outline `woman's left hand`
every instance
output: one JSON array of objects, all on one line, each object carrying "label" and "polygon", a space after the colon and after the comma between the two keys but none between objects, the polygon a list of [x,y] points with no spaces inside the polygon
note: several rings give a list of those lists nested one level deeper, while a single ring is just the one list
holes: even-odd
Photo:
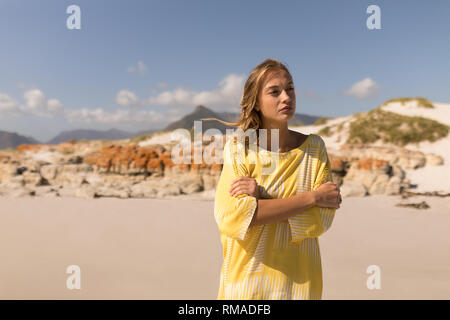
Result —
[{"label": "woman's left hand", "polygon": [[247,176],[240,177],[236,179],[233,181],[229,190],[231,196],[237,196],[241,194],[247,194],[256,198],[259,199],[259,188],[255,179],[250,177],[249,173]]}]

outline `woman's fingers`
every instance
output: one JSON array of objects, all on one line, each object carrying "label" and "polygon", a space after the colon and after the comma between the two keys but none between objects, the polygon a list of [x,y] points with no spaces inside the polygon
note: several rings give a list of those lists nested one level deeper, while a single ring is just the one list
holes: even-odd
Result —
[{"label": "woman's fingers", "polygon": [[245,177],[240,177],[236,179],[231,183],[231,187],[230,189],[242,183],[243,182],[249,183],[247,182],[251,180],[254,179],[247,176],[243,176]]},{"label": "woman's fingers", "polygon": [[238,183],[240,182],[233,184],[230,188],[229,190],[230,192],[241,185]]},{"label": "woman's fingers", "polygon": [[234,195],[243,193],[247,193],[249,194],[251,192],[248,184],[246,184],[240,183],[242,184],[238,184],[231,188],[230,189],[229,191],[231,195]]},{"label": "woman's fingers", "polygon": [[251,175],[245,175],[247,176],[243,176],[239,177],[232,182],[229,191],[230,195],[234,196],[237,195],[245,193],[250,194],[253,192],[252,184],[251,184],[254,179],[249,176]]},{"label": "woman's fingers", "polygon": [[239,195],[244,193],[248,193],[248,190],[245,189],[245,187],[238,187],[235,189],[231,192],[230,192],[232,196],[234,196]]},{"label": "woman's fingers", "polygon": [[232,193],[236,191],[239,186],[239,184],[235,184],[231,186],[229,192]]},{"label": "woman's fingers", "polygon": [[242,176],[244,177],[240,177],[234,180],[231,184],[231,186],[232,186],[242,181],[248,180],[249,179],[253,179],[248,176]]}]

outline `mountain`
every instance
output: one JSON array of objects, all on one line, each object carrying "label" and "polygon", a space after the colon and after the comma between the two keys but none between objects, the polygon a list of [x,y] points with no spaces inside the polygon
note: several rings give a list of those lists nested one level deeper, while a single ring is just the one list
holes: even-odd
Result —
[{"label": "mountain", "polygon": [[57,144],[69,140],[73,139],[80,140],[84,139],[87,140],[99,140],[103,139],[112,140],[125,139],[133,137],[137,135],[137,133],[133,133],[120,130],[116,129],[111,129],[103,131],[99,130],[85,129],[78,129],[76,130],[64,131],[59,134],[49,141],[48,140],[47,144]]},{"label": "mountain", "polygon": [[[191,130],[194,125],[194,121],[198,121],[202,118],[217,118],[221,120],[228,121],[224,119],[219,114],[201,105],[198,105],[193,112],[185,116],[179,120],[172,123],[167,126],[164,130],[174,130],[180,128]],[[212,128],[219,129],[222,134],[226,134],[226,129],[231,129],[234,127],[227,126],[217,121],[209,120],[203,120],[202,123],[202,134],[206,130]]]},{"label": "mountain", "polygon": [[[45,143],[50,144],[56,144],[73,139],[78,140],[111,140],[126,139],[164,130],[174,130],[179,128],[192,129],[194,121],[198,121],[202,118],[217,118],[224,121],[231,122],[237,121],[240,117],[240,113],[226,112],[215,112],[199,104],[193,112],[170,124],[162,129],[154,129],[144,130],[137,132],[129,132],[116,129],[110,129],[105,131],[89,129],[81,129],[64,131]],[[14,133],[4,131],[0,131],[0,149],[8,148],[10,147],[14,148],[21,144],[40,144],[40,142],[31,137],[24,136]],[[208,129],[213,128],[219,129],[222,134],[226,134],[226,129],[235,129],[235,127],[227,126],[217,121],[210,120],[202,122],[202,132]],[[289,124],[297,124],[300,122],[306,125],[312,124],[321,117],[299,114],[295,114]]]},{"label": "mountain", "polygon": [[[210,118],[214,117],[224,121],[231,122],[237,121],[240,117],[240,113],[226,112],[215,112],[199,104],[193,112],[185,116],[181,119],[168,125],[164,130],[174,130],[180,128],[190,129],[194,126],[194,121],[199,120],[202,118]],[[315,123],[318,119],[323,118],[318,116],[313,116],[302,114],[296,113],[292,119],[290,120],[290,124],[296,124],[301,123],[305,125],[310,125]],[[227,126],[217,121],[212,121],[208,120],[202,122],[202,132],[210,128],[218,128],[222,133],[226,133],[224,129],[230,128],[234,129],[234,127]]]},{"label": "mountain", "polygon": [[151,129],[139,131],[133,134],[133,137],[136,137],[152,133],[161,131],[164,129],[162,128],[158,129]]},{"label": "mountain", "polygon": [[13,148],[14,148],[21,144],[40,144],[40,142],[31,137],[23,136],[13,132],[1,131],[0,129],[0,149]]},{"label": "mountain", "polygon": [[[323,118],[319,116],[314,116],[303,114],[295,113],[294,116],[289,122],[290,125],[301,123],[304,125],[311,125],[315,123],[318,119]],[[238,120],[240,116],[240,113],[224,112],[221,113],[217,112],[221,120],[224,120],[229,122],[233,122]]]},{"label": "mountain", "polygon": [[[290,125],[301,123],[304,125],[311,125],[315,123],[318,119],[323,118],[319,116],[314,116],[303,114],[295,113],[294,116],[289,122]],[[220,117],[221,120],[224,120],[229,122],[233,122],[238,120],[240,116],[240,113],[224,112],[221,113],[217,112],[217,113]]]},{"label": "mountain", "polygon": [[240,117],[240,113],[226,112],[216,112],[220,119],[229,122],[234,122],[238,121]]}]

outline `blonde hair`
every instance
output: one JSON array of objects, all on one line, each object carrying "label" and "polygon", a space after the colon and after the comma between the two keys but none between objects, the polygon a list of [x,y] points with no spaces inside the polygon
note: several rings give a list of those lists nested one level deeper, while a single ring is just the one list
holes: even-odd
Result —
[{"label": "blonde hair", "polygon": [[250,74],[245,84],[243,95],[240,104],[241,108],[242,106],[240,119],[236,122],[228,122],[215,118],[204,118],[199,120],[216,120],[228,126],[236,126],[245,132],[248,128],[255,129],[258,136],[259,130],[261,128],[262,122],[260,112],[255,109],[259,104],[258,97],[261,91],[264,79],[269,72],[275,70],[285,70],[292,79],[292,77],[286,65],[275,59],[269,58],[264,61],[255,67]]}]

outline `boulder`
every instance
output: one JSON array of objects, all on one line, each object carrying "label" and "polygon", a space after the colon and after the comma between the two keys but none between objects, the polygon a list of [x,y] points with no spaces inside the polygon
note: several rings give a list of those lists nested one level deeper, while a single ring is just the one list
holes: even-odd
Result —
[{"label": "boulder", "polygon": [[113,197],[122,198],[124,199],[129,198],[130,192],[129,190],[122,188],[122,189],[106,187],[100,187],[95,189],[95,196],[98,197]]},{"label": "boulder", "polygon": [[401,194],[402,190],[403,190],[402,181],[398,176],[392,176],[388,182],[385,187],[385,191],[384,193],[388,195],[397,195]]},{"label": "boulder", "polygon": [[360,184],[352,182],[345,182],[340,188],[340,193],[343,198],[348,197],[356,196],[357,197],[362,197],[368,195],[368,193],[366,187],[362,184]]},{"label": "boulder", "polygon": [[436,166],[443,165],[444,163],[444,161],[442,157],[433,153],[428,153],[426,156],[426,165],[432,166]]},{"label": "boulder", "polygon": [[155,183],[154,181],[143,181],[138,183],[131,186],[130,191],[130,197],[135,198],[155,198],[158,192],[158,188]]},{"label": "boulder", "polygon": [[376,176],[375,180],[368,190],[368,191],[370,195],[381,194],[385,194],[387,189],[387,185],[390,179],[390,177],[386,174],[380,174]]},{"label": "boulder", "polygon": [[90,199],[95,198],[96,196],[96,189],[90,185],[84,184],[82,186],[75,188],[75,197]]}]

